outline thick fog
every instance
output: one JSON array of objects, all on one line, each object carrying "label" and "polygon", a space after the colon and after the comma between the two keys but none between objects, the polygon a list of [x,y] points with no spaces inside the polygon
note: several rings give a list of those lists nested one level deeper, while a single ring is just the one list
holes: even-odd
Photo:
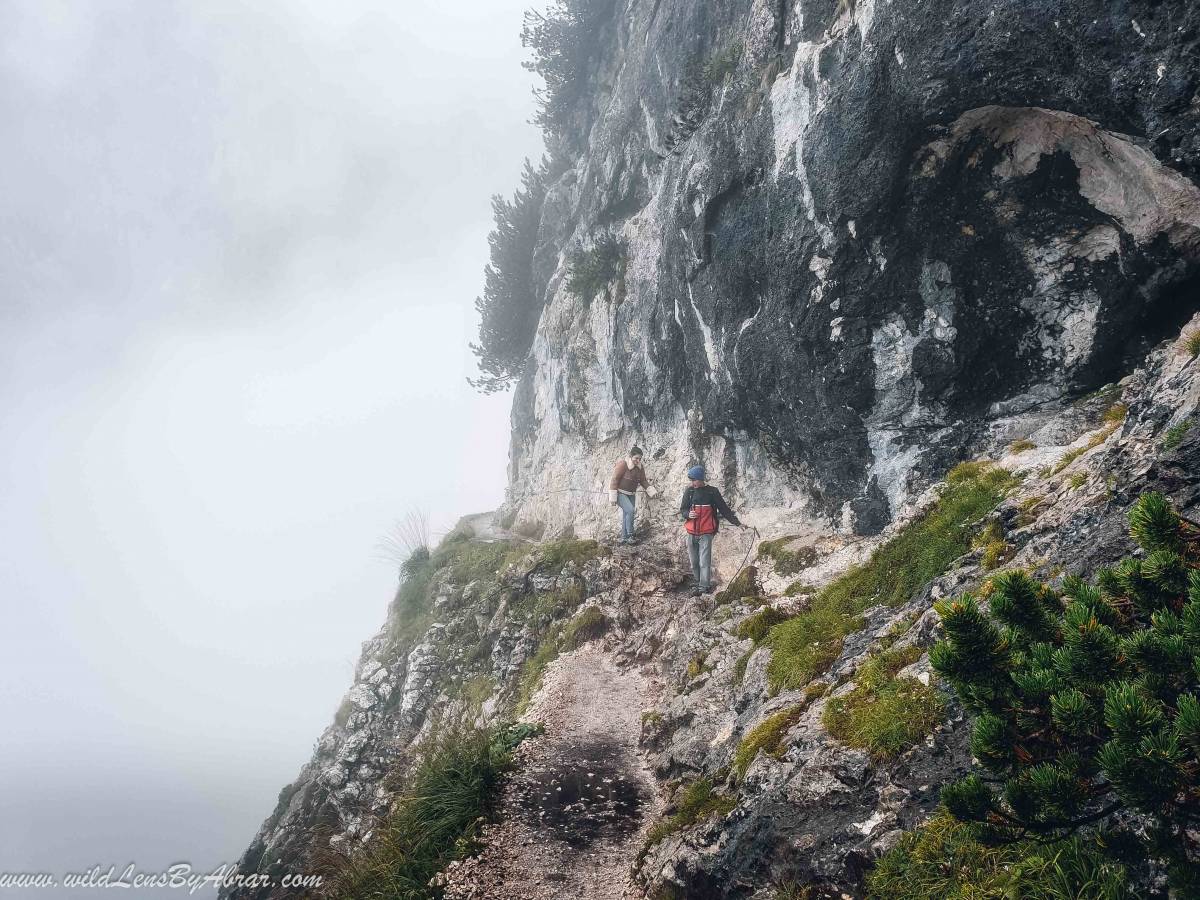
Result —
[{"label": "thick fog", "polygon": [[[489,195],[514,189],[523,157],[541,153],[519,35],[523,1],[337,0],[223,2],[4,0],[0,7],[0,317],[0,581],[5,616],[0,705],[0,871],[80,872],[98,864],[152,871],[183,861],[202,871],[237,858],[305,760],[349,684],[360,644],[381,626],[397,571],[376,549],[393,522],[415,507],[429,511],[436,532],[503,499],[508,397],[480,397],[465,384],[475,365],[469,349],[491,222]],[[135,896],[183,896],[179,891],[136,891]],[[37,896],[96,896],[92,889]]]}]

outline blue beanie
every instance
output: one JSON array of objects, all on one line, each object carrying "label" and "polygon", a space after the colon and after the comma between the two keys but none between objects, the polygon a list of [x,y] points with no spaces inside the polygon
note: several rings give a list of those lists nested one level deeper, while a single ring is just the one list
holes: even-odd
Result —
[{"label": "blue beanie", "polygon": [[690,468],[687,472],[687,477],[692,480],[703,480],[706,474],[705,469],[702,465],[697,465]]}]

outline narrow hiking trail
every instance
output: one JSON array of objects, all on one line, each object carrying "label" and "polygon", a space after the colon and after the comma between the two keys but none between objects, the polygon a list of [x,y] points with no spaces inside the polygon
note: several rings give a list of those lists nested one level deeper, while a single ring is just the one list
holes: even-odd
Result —
[{"label": "narrow hiking trail", "polygon": [[483,851],[446,871],[446,896],[455,900],[548,900],[555,898],[578,900],[638,900],[644,895],[630,878],[630,869],[650,824],[658,818],[661,804],[656,785],[638,750],[642,710],[652,704],[657,685],[637,668],[622,668],[598,646],[592,643],[558,658],[549,668],[525,718],[545,724],[545,733],[521,745],[515,770],[504,789],[498,822],[483,829]]}]

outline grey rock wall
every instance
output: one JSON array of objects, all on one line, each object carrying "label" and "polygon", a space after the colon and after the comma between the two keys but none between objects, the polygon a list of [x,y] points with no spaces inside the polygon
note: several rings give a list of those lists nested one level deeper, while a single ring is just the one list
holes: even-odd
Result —
[{"label": "grey rock wall", "polygon": [[[582,153],[549,192],[537,259],[547,298],[528,368],[514,396],[510,510],[516,521],[556,529],[598,522],[605,512],[583,490],[601,487],[610,466],[635,440],[649,451],[653,475],[673,485],[692,461],[704,461],[735,502],[857,533],[875,533],[949,464],[984,447],[996,418],[1043,413],[1128,371],[1155,342],[1178,328],[1200,304],[1200,70],[1197,66],[1200,9],[1188,2],[800,0],[628,0],[610,23],[575,136]],[[566,286],[570,257],[609,234],[628,246],[624,276],[594,297],[572,297]],[[697,79],[701,63],[727,62],[728,73]]]}]

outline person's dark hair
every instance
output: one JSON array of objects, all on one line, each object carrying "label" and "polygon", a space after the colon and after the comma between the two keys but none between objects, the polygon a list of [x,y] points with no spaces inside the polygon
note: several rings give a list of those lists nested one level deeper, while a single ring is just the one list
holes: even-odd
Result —
[{"label": "person's dark hair", "polygon": [[640,456],[644,456],[642,449],[636,445],[634,445],[630,452],[630,457]]}]

